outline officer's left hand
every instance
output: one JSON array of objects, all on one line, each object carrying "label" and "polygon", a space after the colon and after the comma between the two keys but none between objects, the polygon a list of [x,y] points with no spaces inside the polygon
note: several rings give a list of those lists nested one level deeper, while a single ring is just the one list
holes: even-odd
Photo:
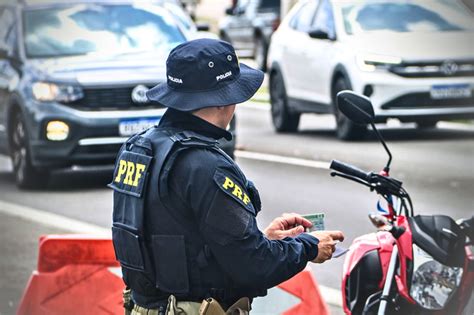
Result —
[{"label": "officer's left hand", "polygon": [[306,228],[313,226],[311,222],[300,215],[295,213],[286,213],[279,217],[275,218],[270,224],[264,231],[264,233],[268,239],[273,240],[279,240],[283,239],[287,237],[294,237],[304,232]]}]

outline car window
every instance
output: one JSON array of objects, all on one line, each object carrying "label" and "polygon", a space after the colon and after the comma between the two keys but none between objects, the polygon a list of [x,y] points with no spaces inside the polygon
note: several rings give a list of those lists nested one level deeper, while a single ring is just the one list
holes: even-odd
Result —
[{"label": "car window", "polygon": [[342,13],[344,20],[345,29],[348,34],[355,34],[365,32],[381,31],[402,32],[426,32],[474,30],[474,17],[464,5],[456,1],[440,0],[415,0],[415,1],[396,3],[398,2],[354,2],[346,4],[342,6]]},{"label": "car window", "polygon": [[334,23],[334,18],[332,6],[328,0],[322,0],[318,9],[311,28],[315,30],[320,30],[326,32],[329,36],[330,39],[335,39],[336,35]]},{"label": "car window", "polygon": [[309,32],[311,27],[317,6],[318,2],[316,1],[310,1],[301,7],[295,15],[290,22],[290,27],[298,31],[305,32]]},{"label": "car window", "polygon": [[13,35],[15,31],[14,26],[15,24],[14,11],[7,7],[0,7],[0,48],[7,49],[11,55],[15,46],[14,39]]},{"label": "car window", "polygon": [[185,39],[174,18],[169,12],[159,6],[110,4],[79,4],[55,8],[28,10],[24,11],[24,27],[25,49],[27,56],[32,58],[51,57],[97,53],[119,54],[157,50],[167,52]]},{"label": "car window", "polygon": [[281,1],[279,0],[261,0],[258,7],[259,11],[270,11],[279,12],[280,10]]}]

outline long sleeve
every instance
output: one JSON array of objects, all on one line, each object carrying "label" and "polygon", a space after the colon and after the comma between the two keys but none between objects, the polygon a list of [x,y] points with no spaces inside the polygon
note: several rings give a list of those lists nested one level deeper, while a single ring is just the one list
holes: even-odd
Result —
[{"label": "long sleeve", "polygon": [[[173,174],[179,178],[180,186],[175,185],[174,189],[179,191],[190,206],[199,225],[199,229],[204,241],[209,247],[219,265],[238,286],[249,287],[270,288],[290,278],[302,270],[306,264],[317,256],[318,250],[318,239],[308,234],[302,234],[294,238],[287,238],[283,240],[268,240],[262,232],[258,229],[256,219],[256,212],[246,189],[246,179],[236,165],[221,159],[212,152],[201,150],[192,150],[181,157]],[[191,161],[201,161],[198,164]]]}]

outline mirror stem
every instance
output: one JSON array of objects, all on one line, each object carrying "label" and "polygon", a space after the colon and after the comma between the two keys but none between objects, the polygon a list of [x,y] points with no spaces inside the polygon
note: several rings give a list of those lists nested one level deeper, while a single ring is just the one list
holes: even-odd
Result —
[{"label": "mirror stem", "polygon": [[381,142],[385,149],[389,157],[389,159],[386,166],[385,165],[384,171],[388,174],[390,170],[390,166],[392,159],[392,155],[382,136],[379,132],[374,123],[372,122],[371,124],[372,128],[375,132],[378,138]]}]

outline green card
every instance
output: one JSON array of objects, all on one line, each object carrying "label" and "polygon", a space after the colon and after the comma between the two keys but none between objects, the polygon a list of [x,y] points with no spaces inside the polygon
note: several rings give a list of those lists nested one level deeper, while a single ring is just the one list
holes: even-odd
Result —
[{"label": "green card", "polygon": [[313,214],[303,215],[304,218],[312,222],[313,226],[312,227],[307,229],[306,232],[319,231],[325,230],[324,220],[325,214],[323,213],[317,213]]}]

